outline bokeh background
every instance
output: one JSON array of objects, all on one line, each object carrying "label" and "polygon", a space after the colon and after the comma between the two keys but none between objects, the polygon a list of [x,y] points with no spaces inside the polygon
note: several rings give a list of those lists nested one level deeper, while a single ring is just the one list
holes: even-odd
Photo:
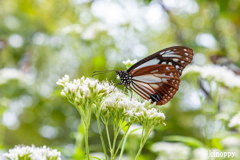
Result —
[{"label": "bokeh background", "polygon": [[[63,159],[73,159],[75,140],[82,136],[78,131],[80,116],[75,108],[60,96],[60,87],[56,85],[56,81],[67,73],[71,79],[84,76],[91,77],[93,71],[112,69],[126,70],[121,61],[129,59],[141,59],[164,48],[176,45],[183,45],[192,48],[195,52],[193,64],[201,66],[213,63],[210,58],[213,55],[221,55],[227,63],[234,65],[236,70],[240,64],[240,0],[217,0],[213,1],[199,0],[91,0],[6,0],[0,2],[0,123],[0,155],[15,145],[20,144],[41,146],[45,145],[62,150]],[[206,147],[215,148],[222,151],[232,147],[240,157],[240,145],[239,130],[227,127],[229,120],[240,110],[238,88],[228,90],[228,97],[213,103],[210,98],[205,104],[217,104],[221,109],[216,112],[207,114],[203,110],[203,103],[198,92],[204,92],[198,80],[193,82],[190,76],[182,77],[181,85],[177,94],[167,105],[160,107],[166,116],[166,127],[158,127],[147,143],[139,159],[162,159],[150,147],[157,142],[166,141],[156,148],[174,148],[176,155],[184,154],[185,158],[176,156],[172,159],[198,159],[195,153],[206,153]],[[90,133],[90,152],[95,153],[102,152],[101,143],[96,130],[96,123],[93,117]],[[126,157],[130,157],[135,152],[138,145],[138,139],[134,135],[126,146]],[[113,74],[105,74],[94,77],[100,80],[108,78]],[[210,136],[206,139],[206,127],[210,134],[215,131],[219,135]],[[218,114],[227,117],[225,122],[215,118]],[[167,151],[162,150],[161,154],[167,156]]]}]

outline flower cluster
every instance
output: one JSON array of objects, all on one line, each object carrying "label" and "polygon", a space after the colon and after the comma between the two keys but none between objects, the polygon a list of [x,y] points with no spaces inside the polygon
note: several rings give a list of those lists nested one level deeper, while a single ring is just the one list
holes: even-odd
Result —
[{"label": "flower cluster", "polygon": [[14,148],[9,150],[9,153],[5,153],[4,156],[9,159],[12,160],[17,160],[20,158],[28,160],[61,160],[61,153],[55,149],[52,149],[45,146],[41,147],[35,147],[34,145],[30,146],[18,145],[20,146],[15,146]]},{"label": "flower cluster", "polygon": [[[99,132],[103,147],[106,159],[107,159],[107,153],[105,147],[104,140],[102,139],[102,135],[100,123],[100,119],[102,120],[105,126],[109,144],[112,144],[109,135],[108,126],[108,122],[110,119],[113,120],[113,129],[114,139],[112,145],[110,145],[111,159],[115,159],[116,155],[119,150],[121,145],[125,146],[124,145],[123,141],[127,138],[127,134],[130,127],[133,123],[138,123],[142,124],[142,139],[138,153],[136,159],[139,155],[147,139],[155,128],[161,124],[165,125],[163,122],[165,118],[164,114],[158,110],[154,108],[156,105],[155,103],[151,104],[151,101],[146,101],[140,102],[134,99],[130,98],[123,93],[117,90],[118,89],[107,82],[100,83],[98,80],[94,80],[87,78],[83,77],[80,79],[76,79],[72,81],[69,80],[69,76],[65,75],[62,79],[58,80],[57,84],[63,87],[63,90],[61,91],[61,95],[67,98],[69,102],[73,104],[78,110],[81,115],[82,121],[84,128],[86,151],[88,159],[90,159],[88,145],[88,131],[90,124],[92,110],[95,115],[98,123]],[[125,134],[120,142],[116,148],[116,145],[118,135],[123,128],[127,128]]]},{"label": "flower cluster", "polygon": [[240,76],[236,75],[233,71],[229,70],[228,68],[224,66],[214,65],[199,66],[193,65],[189,65],[184,69],[183,74],[186,74],[190,72],[195,72],[200,73],[200,76],[205,79],[209,79],[212,78],[216,80],[218,82],[223,83],[227,86],[232,88],[233,87],[240,87]]},{"label": "flower cluster", "polygon": [[148,101],[140,102],[134,99],[131,99],[124,94],[118,91],[106,98],[100,110],[102,111],[103,117],[108,118],[110,116],[118,120],[123,120],[128,119],[130,124],[138,122],[151,123],[151,125],[156,127],[158,125],[162,123],[165,118],[165,114],[152,107],[155,107],[155,104],[151,104],[151,101]]},{"label": "flower cluster", "polygon": [[137,60],[136,59],[132,61],[129,59],[125,61],[123,61],[123,63],[126,67],[128,69],[129,68],[137,62]]},{"label": "flower cluster", "polygon": [[229,124],[227,125],[230,127],[240,127],[240,112],[238,112],[235,116],[234,115],[232,119],[231,119]]},{"label": "flower cluster", "polygon": [[101,101],[103,97],[107,95],[113,91],[115,87],[106,82],[101,83],[100,84],[98,80],[94,80],[87,78],[83,77],[80,79],[75,79],[72,81],[69,80],[69,76],[67,75],[66,74],[63,78],[58,80],[57,83],[58,85],[63,87],[64,88],[61,92],[61,95],[67,98],[70,102],[76,106],[81,106],[83,107],[87,105],[91,105],[93,102],[97,103],[100,99]]}]

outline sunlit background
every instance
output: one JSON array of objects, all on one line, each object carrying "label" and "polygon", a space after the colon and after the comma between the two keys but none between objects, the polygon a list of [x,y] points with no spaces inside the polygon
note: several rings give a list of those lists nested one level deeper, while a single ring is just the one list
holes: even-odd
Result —
[{"label": "sunlit background", "polygon": [[[56,85],[56,81],[67,73],[72,78],[78,78],[82,76],[91,77],[93,71],[112,69],[126,70],[121,61],[129,59],[141,59],[164,48],[176,45],[182,45],[192,48],[195,53],[192,64],[201,66],[212,63],[209,56],[216,55],[222,55],[236,67],[240,64],[240,19],[240,0],[232,0],[207,1],[201,0],[76,0],[6,0],[0,2],[0,121],[0,160],[2,154],[15,145],[20,144],[41,146],[45,145],[62,150],[63,158],[70,159],[74,153],[74,146],[80,120],[80,116],[75,108],[60,96],[60,87]],[[201,109],[202,105],[199,93],[204,91],[196,89],[187,76],[183,77],[178,93],[167,105],[160,107],[166,116],[166,127],[160,127],[155,130],[154,134],[147,143],[139,159],[154,159],[158,156],[151,148],[152,144],[162,141],[168,141],[166,136],[180,136],[191,137],[205,144],[203,125],[209,122],[209,131],[214,130],[221,132],[229,132],[227,125],[221,129],[222,121],[208,121]],[[90,152],[102,152],[101,143],[98,135],[95,119],[91,123],[90,144]],[[220,103],[227,112],[230,119],[240,108],[239,101],[225,99]],[[212,146],[221,150],[225,147],[222,138]],[[183,143],[189,153],[199,146]],[[104,80],[112,75],[111,73],[94,77],[100,80]],[[131,155],[130,151],[135,151],[133,146],[126,148],[126,156]],[[235,134],[240,142],[238,130],[233,130]],[[210,87],[217,87],[213,82]],[[237,152],[240,154],[239,144]]]}]

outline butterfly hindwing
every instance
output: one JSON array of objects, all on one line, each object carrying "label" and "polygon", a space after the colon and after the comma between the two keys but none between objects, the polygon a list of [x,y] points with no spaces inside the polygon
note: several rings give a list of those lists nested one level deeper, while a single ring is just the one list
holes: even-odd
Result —
[{"label": "butterfly hindwing", "polygon": [[193,57],[193,50],[187,47],[183,46],[173,46],[175,47],[170,47],[157,52],[141,60],[128,69],[127,73],[128,72],[145,67],[158,64],[166,64],[174,66],[180,75],[182,74],[182,70],[192,61]]},{"label": "butterfly hindwing", "polygon": [[130,88],[132,89],[142,97],[147,100],[151,99],[153,102],[157,102],[158,105],[162,105],[166,103],[173,98],[179,87],[180,81],[179,77],[178,72],[175,67],[165,64],[156,64],[158,65],[153,65],[136,69],[129,72],[132,76],[132,83],[130,84]]}]

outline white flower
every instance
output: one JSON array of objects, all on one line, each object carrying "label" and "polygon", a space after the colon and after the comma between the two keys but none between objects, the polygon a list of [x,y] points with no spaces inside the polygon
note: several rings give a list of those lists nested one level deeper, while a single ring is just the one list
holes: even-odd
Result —
[{"label": "white flower", "polygon": [[215,81],[223,83],[227,86],[232,88],[233,87],[240,87],[240,76],[235,74],[234,72],[230,70],[226,67],[225,66],[213,65],[200,66],[192,65],[188,65],[183,71],[183,75],[184,75],[190,72],[195,72],[200,73],[200,76],[205,79],[211,78],[215,79]]},{"label": "white flower", "polygon": [[60,79],[56,82],[57,84],[58,85],[64,87],[64,84],[68,82],[69,82],[69,76],[68,75],[64,75],[66,76],[62,77],[62,79]]},{"label": "white flower", "polygon": [[46,160],[48,159],[61,160],[61,153],[55,149],[52,149],[45,146],[41,147],[35,147],[34,145],[30,146],[18,145],[20,146],[15,146],[14,148],[9,150],[9,153],[5,153],[4,156],[9,159],[14,160],[18,160],[20,158],[28,159],[28,158],[32,160]]},{"label": "white flower", "polygon": [[234,115],[232,119],[231,119],[229,124],[227,125],[230,127],[235,127],[240,126],[240,110],[235,116]]},{"label": "white flower", "polygon": [[126,67],[128,69],[129,68],[137,62],[137,60],[136,59],[132,61],[129,59],[125,61],[123,61],[123,63]]},{"label": "white flower", "polygon": [[233,147],[240,147],[240,138],[235,136],[232,136],[224,138],[221,142],[223,146],[228,148]]},{"label": "white flower", "polygon": [[64,91],[61,91],[61,94],[64,98],[66,95]]},{"label": "white flower", "polygon": [[179,159],[187,159],[189,158],[191,149],[188,146],[181,143],[176,143],[160,142],[156,142],[158,143],[154,143],[151,147],[151,149],[154,153],[155,152],[159,153],[159,157],[158,155],[157,160],[175,159],[176,159],[176,156]]},{"label": "white flower", "polygon": [[207,149],[205,148],[197,148],[193,150],[193,159],[191,160],[208,160],[209,159],[209,155],[207,154],[209,154]]}]

